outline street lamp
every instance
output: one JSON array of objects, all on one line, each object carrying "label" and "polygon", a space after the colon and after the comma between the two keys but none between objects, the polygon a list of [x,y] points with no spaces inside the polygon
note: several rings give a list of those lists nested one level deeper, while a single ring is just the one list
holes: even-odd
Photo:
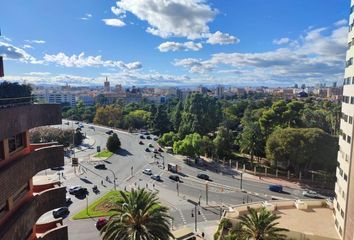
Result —
[{"label": "street lamp", "polygon": [[[192,200],[189,199],[186,201],[194,205],[194,210],[195,226],[195,232],[197,232],[197,209],[198,203]],[[193,209],[192,211],[192,218],[193,216]]]},{"label": "street lamp", "polygon": [[240,175],[240,188],[242,191],[242,185],[243,177],[243,173],[242,172],[238,172]]},{"label": "street lamp", "polygon": [[110,170],[112,169],[106,169],[111,172],[112,172],[114,179],[114,188],[116,191],[116,177],[114,171]]}]

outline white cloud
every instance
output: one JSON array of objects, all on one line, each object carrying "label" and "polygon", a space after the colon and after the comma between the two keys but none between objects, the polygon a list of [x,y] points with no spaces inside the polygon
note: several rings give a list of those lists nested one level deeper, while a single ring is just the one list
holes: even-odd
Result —
[{"label": "white cloud", "polygon": [[118,19],[102,19],[103,22],[107,25],[117,27],[122,27],[126,25],[122,20]]},{"label": "white cloud", "polygon": [[121,17],[121,16],[125,17],[125,15],[126,11],[118,7],[114,6],[112,6],[111,9],[112,13],[116,15]]},{"label": "white cloud", "polygon": [[167,41],[168,42],[161,43],[158,47],[158,48],[160,52],[177,51],[190,51],[188,50],[195,51],[199,51],[203,47],[201,43],[197,43],[190,41],[182,43],[177,42],[173,42]]},{"label": "white cloud", "polygon": [[31,72],[27,73],[27,75],[36,76],[44,76],[51,75],[51,73],[49,72]]},{"label": "white cloud", "polygon": [[176,59],[173,64],[176,66],[181,66],[186,68],[193,73],[204,73],[214,74],[214,71],[227,70],[231,74],[237,74],[237,77],[234,76],[229,79],[234,79],[256,81],[260,84],[264,82],[304,82],[312,83],[317,82],[326,82],[337,81],[341,79],[343,75],[343,69],[345,58],[347,31],[347,27],[337,27],[333,29],[323,28],[312,29],[307,32],[296,40],[297,44],[291,45],[285,48],[279,48],[273,51],[249,53],[241,53],[237,52],[229,53],[218,53],[214,54],[208,59],[196,59],[192,58],[180,59]]},{"label": "white cloud", "polygon": [[76,67],[80,68],[85,67],[104,67],[119,68],[123,70],[136,70],[142,68],[142,64],[139,62],[124,63],[123,61],[105,60],[102,59],[102,56],[86,56],[83,52],[78,55],[67,56],[65,53],[60,52],[59,54],[53,55],[45,54],[44,58],[43,58],[45,62],[59,64],[57,65],[68,67]]},{"label": "white cloud", "polygon": [[273,44],[280,45],[286,44],[290,43],[290,39],[285,37],[277,39],[275,39],[273,40]]},{"label": "white cloud", "polygon": [[223,33],[219,31],[216,32],[212,34],[208,37],[207,43],[212,44],[221,44],[219,45],[231,44],[238,43],[239,41],[239,39],[234,36],[231,35],[227,33]]},{"label": "white cloud", "polygon": [[86,13],[85,16],[80,18],[82,20],[86,20],[84,21],[90,20],[91,17],[92,19],[93,15],[89,13]]},{"label": "white cloud", "polygon": [[26,44],[22,46],[24,47],[22,48],[26,49],[30,49],[34,48],[30,45]]},{"label": "white cloud", "polygon": [[142,21],[147,21],[150,26],[146,30],[147,32],[165,38],[173,36],[178,37],[186,37],[189,39],[201,38],[205,34],[209,33],[209,28],[207,24],[213,20],[218,10],[213,9],[203,0],[168,0],[170,1],[162,0],[121,0],[116,2],[117,6],[114,10],[116,12],[129,12],[133,14]]},{"label": "white cloud", "polygon": [[338,27],[347,25],[347,20],[346,19],[342,19],[334,23],[335,24],[333,25]]},{"label": "white cloud", "polygon": [[34,43],[37,44],[43,44],[47,42],[43,40],[25,40],[25,42],[32,44]]},{"label": "white cloud", "polygon": [[10,44],[6,42],[0,42],[0,55],[5,56],[6,59],[17,60],[22,61],[20,62],[35,63],[39,63],[34,57],[29,54],[23,49]]}]

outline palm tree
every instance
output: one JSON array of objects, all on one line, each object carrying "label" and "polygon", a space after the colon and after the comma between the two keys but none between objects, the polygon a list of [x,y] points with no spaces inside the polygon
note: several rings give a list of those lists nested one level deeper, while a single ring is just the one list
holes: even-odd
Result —
[{"label": "palm tree", "polygon": [[120,198],[116,201],[117,208],[111,210],[115,212],[115,214],[111,216],[108,222],[101,230],[100,234],[103,235],[103,240],[168,240],[172,235],[170,231],[169,220],[171,217],[167,214],[168,208],[161,205],[156,194],[148,192],[143,189],[139,190],[133,190],[130,192],[126,192],[120,191]]},{"label": "palm tree", "polygon": [[264,208],[257,210],[253,208],[248,208],[249,213],[248,214],[240,217],[240,223],[242,227],[241,234],[245,239],[262,240],[281,240],[286,239],[286,235],[282,233],[290,230],[276,227],[277,224],[278,226],[278,222],[274,222],[281,217],[279,217]]}]

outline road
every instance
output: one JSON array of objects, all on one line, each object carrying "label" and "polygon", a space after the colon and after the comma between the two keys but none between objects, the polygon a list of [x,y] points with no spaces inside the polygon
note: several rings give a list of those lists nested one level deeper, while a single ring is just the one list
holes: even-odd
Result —
[{"label": "road", "polygon": [[[184,164],[180,158],[164,152],[155,159],[153,152],[144,152],[150,143],[157,148],[157,143],[152,140],[143,139],[144,145],[139,145],[139,135],[115,130],[119,137],[122,145],[117,154],[102,162],[93,161],[91,157],[96,151],[97,145],[104,149],[109,135],[105,133],[109,128],[84,124],[82,131],[87,137],[86,144],[80,149],[76,149],[75,156],[79,158],[80,168],[73,169],[70,158],[65,158],[65,165],[62,171],[47,170],[38,174],[54,179],[60,179],[66,187],[79,185],[85,187],[90,191],[86,199],[78,199],[74,196],[70,196],[73,201],[69,208],[71,213],[64,221],[69,227],[69,239],[99,239],[99,235],[94,225],[95,219],[71,221],[72,216],[83,209],[89,204],[113,188],[114,174],[116,178],[116,187],[119,189],[146,188],[150,191],[158,192],[161,202],[169,207],[173,220],[171,224],[175,227],[186,225],[193,225],[194,219],[192,215],[193,205],[186,201],[190,199],[201,203],[196,215],[199,223],[218,220],[222,209],[232,205],[250,202],[269,200],[273,197],[296,199],[302,197],[301,191],[284,187],[285,193],[275,193],[268,190],[268,185],[263,183],[244,179],[242,184],[243,192],[240,188],[240,176],[237,172],[233,175],[226,175]],[[162,167],[164,161],[165,167],[169,163],[176,163],[182,167],[180,176],[182,181],[178,184],[167,177],[172,174]],[[141,172],[146,168],[150,168],[154,174],[160,174],[162,181],[158,182]],[[206,181],[195,177],[201,172],[207,174],[212,179],[208,183],[208,192],[206,192]],[[104,163],[108,170],[98,170],[93,167],[98,163]],[[40,221],[45,221],[52,218],[52,213],[48,212],[41,217]],[[91,190],[94,185],[98,186],[100,193],[95,195]],[[78,127],[71,121],[69,125],[56,126],[66,128]],[[107,176],[111,181],[106,181]]]}]

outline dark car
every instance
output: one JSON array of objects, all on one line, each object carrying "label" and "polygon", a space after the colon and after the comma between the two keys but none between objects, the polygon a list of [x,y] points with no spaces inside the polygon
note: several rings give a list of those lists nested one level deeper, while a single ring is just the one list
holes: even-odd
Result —
[{"label": "dark car", "polygon": [[151,152],[149,148],[147,148],[146,147],[145,152]]},{"label": "dark car", "polygon": [[159,152],[164,152],[162,148],[160,146],[158,149]]},{"label": "dark car", "polygon": [[103,218],[99,218],[95,225],[97,230],[99,230],[99,231],[106,225],[108,221],[107,219],[102,217]]},{"label": "dark car", "polygon": [[140,146],[141,145],[145,145],[144,144],[142,141],[139,141]]},{"label": "dark car", "polygon": [[283,192],[283,187],[284,186],[275,184],[273,185],[269,185],[268,188],[270,191],[279,192],[279,193]]},{"label": "dark car", "polygon": [[79,124],[79,121],[76,121],[75,124]]},{"label": "dark car", "polygon": [[156,141],[158,140],[158,137],[154,137],[153,140]]},{"label": "dark car", "polygon": [[210,180],[209,176],[205,174],[201,174],[203,173],[199,174],[198,173],[197,177],[204,180]]},{"label": "dark car", "polygon": [[144,139],[146,138],[142,135],[140,135],[140,139]]},{"label": "dark car", "polygon": [[110,135],[111,134],[113,133],[113,130],[109,130],[105,132],[107,133],[106,134]]},{"label": "dark car", "polygon": [[153,153],[157,154],[158,152],[159,154],[158,150],[159,149],[155,149],[154,148]]},{"label": "dark car", "polygon": [[88,193],[88,192],[87,188],[81,188],[75,192],[75,195],[78,196],[87,195]]},{"label": "dark car", "polygon": [[94,166],[94,168],[99,169],[106,169],[106,168],[105,164],[98,164]]},{"label": "dark car", "polygon": [[170,175],[169,178],[170,179],[175,181],[178,182],[180,181],[180,179],[178,175]]},{"label": "dark car", "polygon": [[53,211],[52,213],[54,218],[64,217],[68,215],[70,212],[68,208],[66,207],[62,207],[58,209]]},{"label": "dark car", "polygon": [[58,167],[54,167],[50,169],[52,170],[59,171],[64,169],[64,167],[62,166]]},{"label": "dark car", "polygon": [[147,139],[151,140],[151,136],[149,135],[147,135],[146,138]]},{"label": "dark car", "polygon": [[161,181],[161,177],[159,175],[155,174],[151,176],[151,179],[158,181]]}]

